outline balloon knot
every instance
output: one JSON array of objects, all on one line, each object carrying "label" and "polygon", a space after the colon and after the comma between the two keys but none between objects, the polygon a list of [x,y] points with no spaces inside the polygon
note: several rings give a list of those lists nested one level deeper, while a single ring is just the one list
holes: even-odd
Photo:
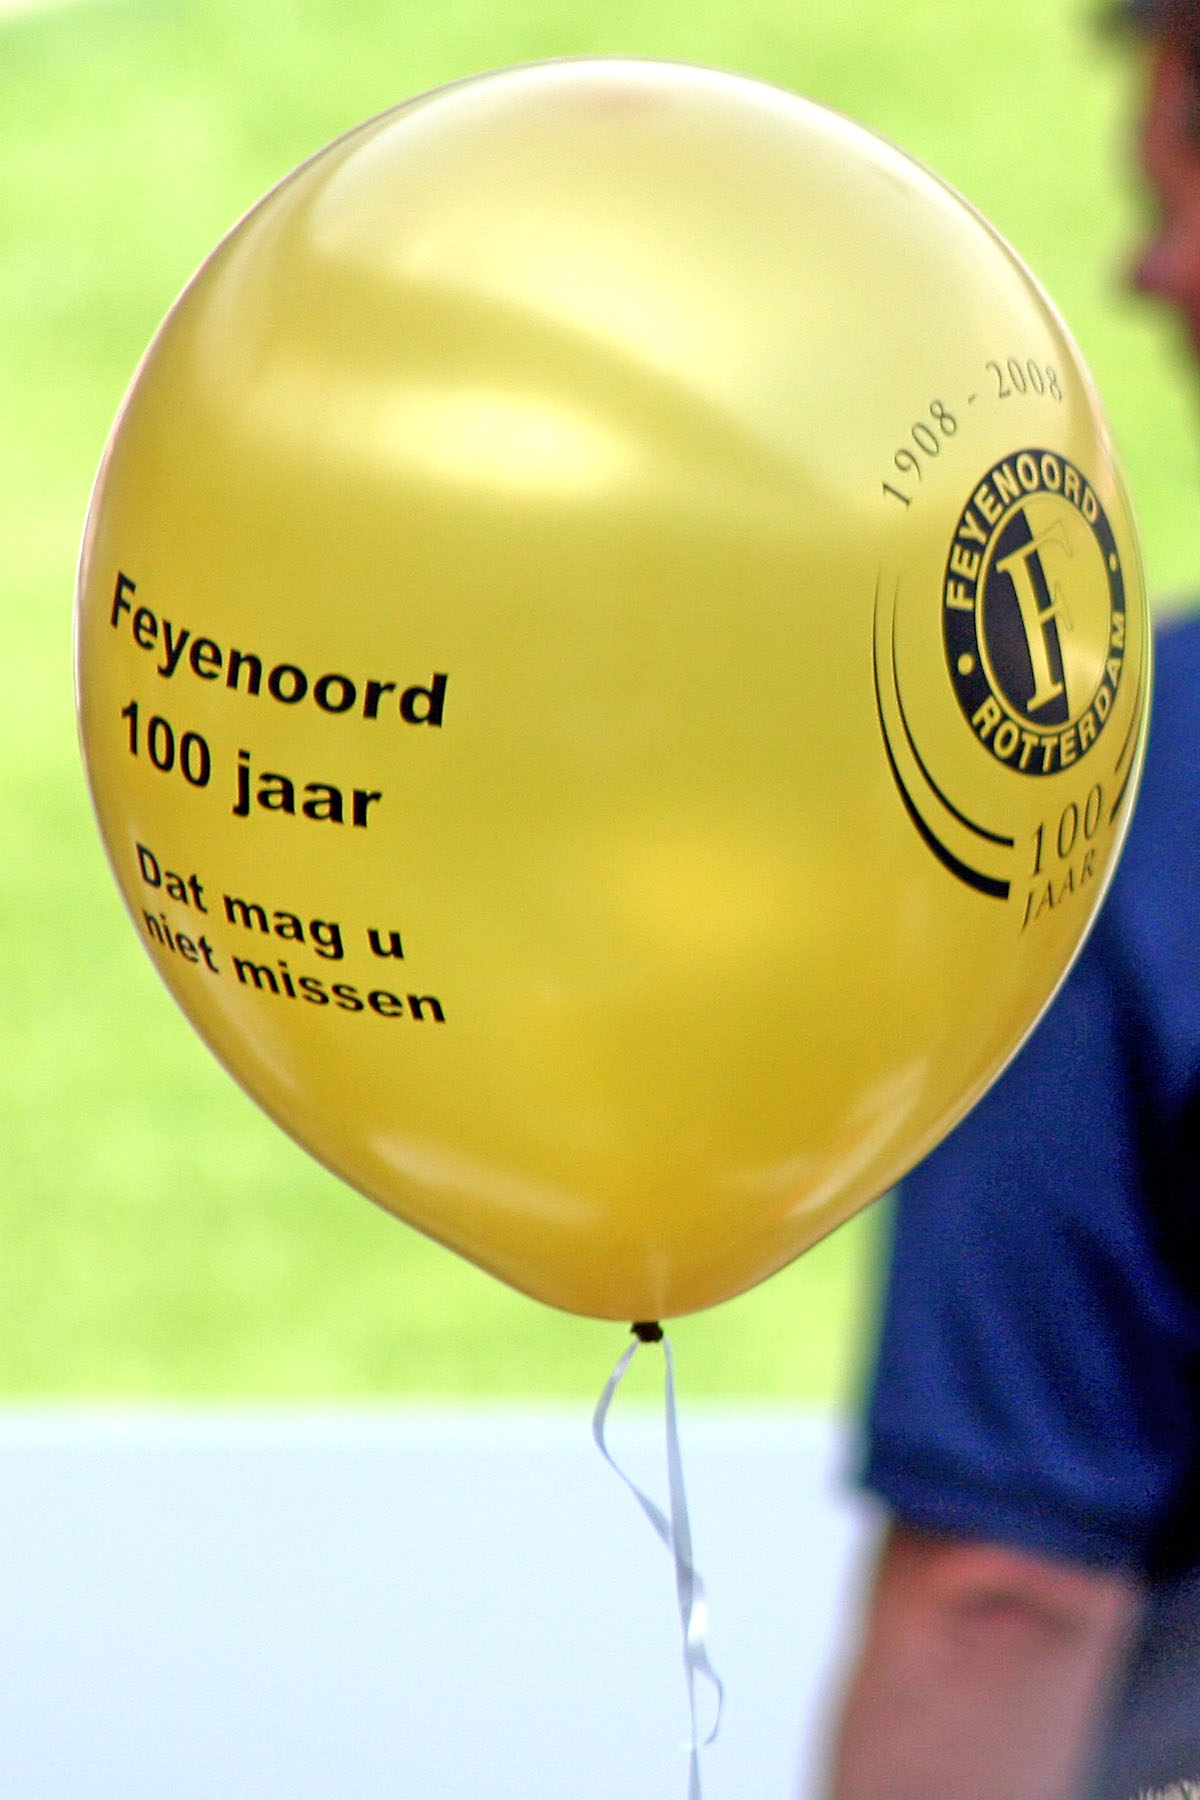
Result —
[{"label": "balloon knot", "polygon": [[662,1341],[664,1334],[660,1324],[653,1321],[634,1322],[631,1327],[632,1334],[636,1336],[641,1343],[656,1343]]}]

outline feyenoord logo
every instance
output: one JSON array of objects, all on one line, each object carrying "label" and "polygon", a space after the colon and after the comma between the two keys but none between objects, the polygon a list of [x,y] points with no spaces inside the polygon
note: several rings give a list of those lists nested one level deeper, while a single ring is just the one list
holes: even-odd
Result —
[{"label": "feyenoord logo", "polygon": [[1121,565],[1110,523],[1092,487],[1073,463],[1057,453],[1029,448],[994,465],[973,492],[958,521],[945,572],[943,622],[946,657],[959,704],[974,734],[993,756],[1022,775],[1043,776],[1063,770],[1087,754],[1104,730],[1121,682],[1125,644],[1125,597]]},{"label": "feyenoord logo", "polygon": [[[888,764],[895,787],[917,833],[950,874],[980,894],[1007,901],[1022,878],[1014,816],[993,787],[987,800],[978,784],[979,757],[1020,777],[1043,777],[1070,770],[1087,757],[1109,724],[1124,677],[1126,650],[1125,587],[1115,533],[1094,488],[1073,462],[1056,452],[1029,447],[994,464],[975,486],[955,525],[938,595],[918,594],[901,579],[880,576],[875,602],[874,643],[876,703]],[[948,682],[976,747],[948,764],[944,752],[934,763],[920,698],[900,666],[901,617],[915,607],[939,606]],[[1114,821],[1135,768],[1141,727],[1144,660],[1139,654],[1134,701],[1100,778],[1092,781],[1095,813]]]}]

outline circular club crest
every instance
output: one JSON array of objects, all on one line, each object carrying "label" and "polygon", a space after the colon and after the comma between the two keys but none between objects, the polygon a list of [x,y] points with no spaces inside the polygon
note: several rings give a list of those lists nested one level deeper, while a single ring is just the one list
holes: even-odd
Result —
[{"label": "circular club crest", "polygon": [[975,488],[958,521],[946,566],[943,609],[945,654],[959,705],[976,738],[996,759],[1019,773],[1036,776],[1055,774],[1085,756],[1104,730],[1121,682],[1125,644],[1125,600],[1123,574],[1111,525],[1090,483],[1074,464],[1056,452],[1028,448],[995,464]]}]

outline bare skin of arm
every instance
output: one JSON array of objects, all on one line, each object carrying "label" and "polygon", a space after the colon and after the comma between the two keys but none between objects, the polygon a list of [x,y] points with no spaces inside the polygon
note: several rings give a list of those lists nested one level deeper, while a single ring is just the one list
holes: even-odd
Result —
[{"label": "bare skin of arm", "polygon": [[994,1545],[935,1537],[893,1525],[883,1547],[869,1606],[865,1637],[846,1700],[833,1766],[830,1800],[1072,1800],[1092,1751],[1110,1687],[1121,1666],[1140,1608],[1139,1588],[1122,1576]]}]

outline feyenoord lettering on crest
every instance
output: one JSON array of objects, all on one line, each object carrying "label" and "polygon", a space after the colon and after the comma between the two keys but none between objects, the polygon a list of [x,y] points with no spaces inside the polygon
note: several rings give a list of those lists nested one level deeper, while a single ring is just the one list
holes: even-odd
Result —
[{"label": "feyenoord lettering on crest", "polygon": [[1058,453],[1031,448],[996,463],[973,492],[958,521],[946,567],[943,597],[944,649],[958,702],[974,734],[993,756],[1017,772],[1036,777],[1056,773],[1084,757],[1104,731],[1121,681],[1125,646],[1125,600],[1122,570],[1111,525],[1092,487],[1074,464]]},{"label": "feyenoord lettering on crest", "polygon": [[[1121,706],[1120,734],[1062,816],[1092,820],[1076,884],[1092,879],[1100,823],[1114,823],[1135,770],[1142,730],[1145,659],[1138,639],[1134,666],[1126,676],[1126,602],[1123,572],[1112,526],[1095,490],[1078,467],[1058,452],[1027,447],[996,462],[974,487],[953,528],[939,590],[933,594],[881,569],[875,599],[874,650],[876,704],[888,766],[899,797],[921,839],[952,876],[978,893],[1004,902],[1017,897],[1027,881],[1026,850],[1045,841],[1046,819],[1023,822],[1039,790],[1022,779],[1069,774],[1088,757],[1115,713],[1122,683],[1135,682],[1131,707]],[[932,605],[941,611],[945,677],[972,740],[954,760],[934,751],[919,687],[910,687],[901,650],[904,611]],[[1021,779],[979,784],[989,764]]]}]

